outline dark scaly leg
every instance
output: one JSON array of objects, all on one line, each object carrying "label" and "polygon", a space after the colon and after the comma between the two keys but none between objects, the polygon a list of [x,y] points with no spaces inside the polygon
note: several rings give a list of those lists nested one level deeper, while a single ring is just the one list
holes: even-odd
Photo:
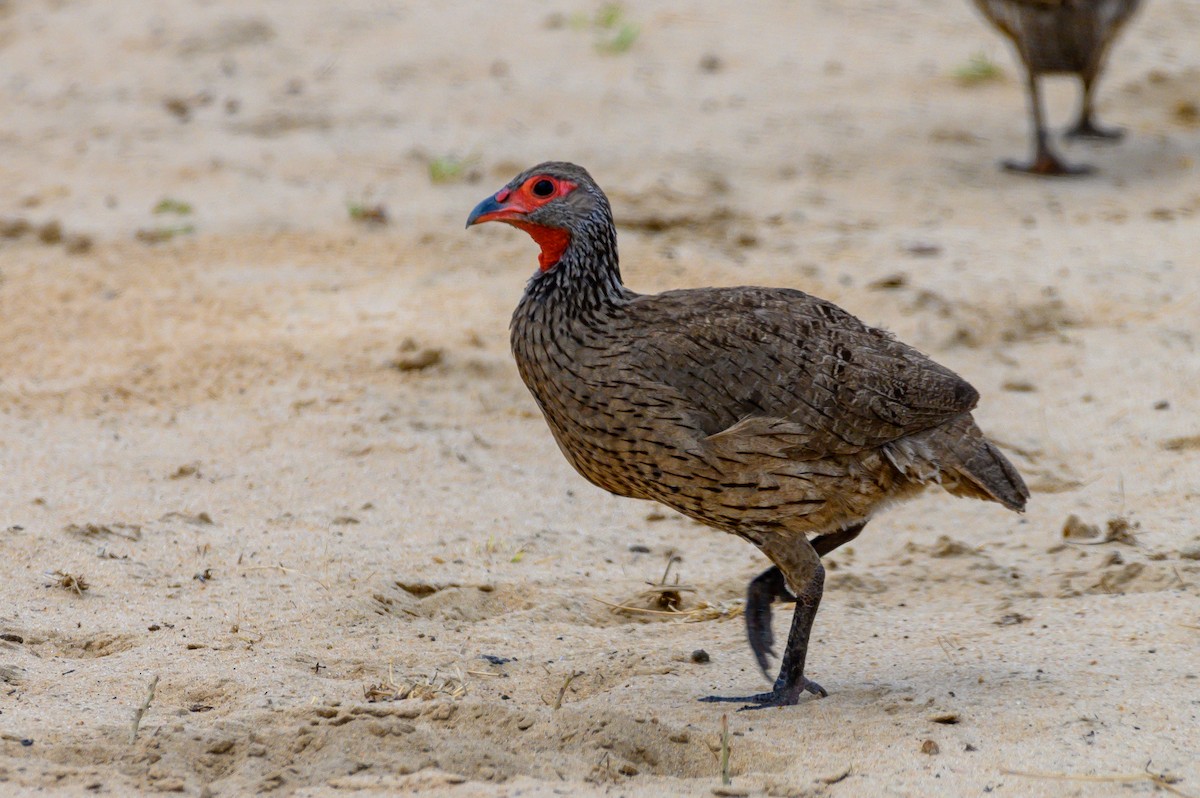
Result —
[{"label": "dark scaly leg", "polygon": [[1064,134],[1069,138],[1081,138],[1105,141],[1119,141],[1124,135],[1124,130],[1117,128],[1104,128],[1097,125],[1094,120],[1094,112],[1092,96],[1093,88],[1100,69],[1100,64],[1098,63],[1083,72],[1080,76],[1083,88],[1081,109],[1079,118],[1075,125]]},{"label": "dark scaly leg", "polygon": [[734,697],[710,696],[700,700],[712,702],[735,702],[748,704],[744,709],[794,705],[805,691],[822,696],[828,695],[822,687],[804,676],[804,666],[812,624],[819,606],[823,591],[824,571],[816,551],[806,538],[793,539],[778,538],[770,540],[762,546],[764,552],[776,565],[792,586],[800,585],[795,595],[796,607],[779,675],[772,691],[749,696]]},{"label": "dark scaly leg", "polygon": [[[771,603],[775,601],[791,603],[797,600],[786,588],[784,576],[777,566],[772,566],[753,580],[748,588],[744,614],[748,639],[755,658],[765,676],[770,679],[768,671],[769,664],[768,657],[774,657]],[[818,556],[822,557],[842,545],[855,539],[866,525],[865,520],[845,529],[821,535],[809,541]]]},{"label": "dark scaly leg", "polygon": [[1004,170],[1015,172],[1045,176],[1076,176],[1090,173],[1093,169],[1088,166],[1068,166],[1050,149],[1048,136],[1044,123],[1038,78],[1026,63],[1027,84],[1034,132],[1035,153],[1033,162],[1025,163],[1013,160],[1003,161]]}]

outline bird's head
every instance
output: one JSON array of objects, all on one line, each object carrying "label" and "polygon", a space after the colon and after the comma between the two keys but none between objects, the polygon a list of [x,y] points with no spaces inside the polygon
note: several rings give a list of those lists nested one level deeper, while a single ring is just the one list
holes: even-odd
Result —
[{"label": "bird's head", "polygon": [[552,270],[575,237],[586,236],[594,223],[611,223],[607,200],[585,169],[574,164],[562,162],[546,162],[527,170],[516,177],[494,195],[485,199],[476,206],[468,217],[467,226],[492,221],[504,222],[526,231],[541,248],[539,263],[542,271]]}]

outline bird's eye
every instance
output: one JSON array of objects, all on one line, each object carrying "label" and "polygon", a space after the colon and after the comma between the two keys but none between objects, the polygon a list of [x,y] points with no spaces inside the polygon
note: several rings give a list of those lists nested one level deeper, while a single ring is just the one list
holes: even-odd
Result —
[{"label": "bird's eye", "polygon": [[547,179],[539,179],[532,187],[532,192],[534,196],[542,198],[549,197],[554,193],[555,189],[553,182]]}]

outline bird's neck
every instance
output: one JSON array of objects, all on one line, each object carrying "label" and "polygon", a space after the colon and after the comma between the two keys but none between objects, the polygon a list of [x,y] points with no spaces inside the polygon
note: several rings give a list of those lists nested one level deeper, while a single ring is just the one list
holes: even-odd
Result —
[{"label": "bird's neck", "polygon": [[625,302],[631,293],[623,286],[620,273],[615,227],[610,220],[600,220],[570,234],[570,239],[562,249],[556,262],[547,265],[543,262],[542,268],[530,280],[526,289],[527,299],[539,302],[549,302],[562,305],[562,310],[593,311],[601,307],[608,307]]}]

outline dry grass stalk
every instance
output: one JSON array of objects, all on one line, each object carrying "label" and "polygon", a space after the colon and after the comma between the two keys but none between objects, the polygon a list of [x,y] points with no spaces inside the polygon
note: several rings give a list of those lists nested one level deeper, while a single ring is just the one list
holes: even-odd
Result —
[{"label": "dry grass stalk", "polygon": [[141,537],[141,527],[133,524],[117,523],[103,524],[87,523],[85,524],[71,524],[65,527],[64,531],[70,534],[78,536],[86,539],[116,537],[131,541],[138,541]]},{"label": "dry grass stalk", "polygon": [[720,742],[721,748],[720,755],[721,777],[723,785],[731,785],[730,762],[730,737],[728,725],[728,714],[726,713],[721,715],[721,731]]},{"label": "dry grass stalk", "polygon": [[1019,771],[1006,769],[1002,769],[1002,773],[1021,777],[1063,781],[1122,784],[1132,784],[1147,781],[1173,794],[1186,798],[1192,797],[1173,786],[1180,781],[1178,777],[1166,773],[1158,774],[1147,771],[1142,773],[1103,775],[1080,775],[1061,773]]},{"label": "dry grass stalk", "polygon": [[390,665],[388,681],[365,687],[364,696],[368,702],[393,701],[410,699],[431,700],[441,696],[458,699],[466,695],[468,688],[462,679],[455,677],[442,675],[436,672],[426,677],[407,677],[396,681]]},{"label": "dry grass stalk", "polygon": [[744,601],[740,600],[721,602],[716,605],[703,600],[688,608],[684,608],[684,594],[695,594],[698,590],[693,586],[681,584],[677,573],[674,583],[667,583],[671,570],[682,559],[677,555],[672,555],[668,560],[659,583],[646,583],[648,588],[631,597],[616,604],[598,599],[615,613],[678,617],[690,623],[732,617],[742,614]]},{"label": "dry grass stalk", "polygon": [[155,675],[149,685],[146,697],[143,702],[135,711],[131,726],[130,745],[134,744],[139,730],[141,720],[148,709],[155,695],[157,685],[159,681],[159,676]]},{"label": "dry grass stalk", "polygon": [[582,672],[576,672],[574,671],[566,677],[552,705],[552,709],[556,710],[560,709],[566,693],[574,679],[582,675]]},{"label": "dry grass stalk", "polygon": [[244,567],[243,571],[272,570],[279,570],[286,574],[298,574],[312,580],[327,591],[330,590],[329,586],[324,582],[314,576],[303,571],[285,566],[281,564],[275,565],[253,566]]},{"label": "dry grass stalk", "polygon": [[[599,599],[595,600],[609,607],[616,614],[636,614],[662,616],[677,618],[685,622],[699,622],[737,617],[744,612],[744,599],[736,599],[715,603],[700,601],[695,606],[685,609],[662,610],[636,606],[626,603],[616,604]],[[651,591],[644,591],[640,596],[646,596]],[[636,597],[628,601],[637,601]]]}]

